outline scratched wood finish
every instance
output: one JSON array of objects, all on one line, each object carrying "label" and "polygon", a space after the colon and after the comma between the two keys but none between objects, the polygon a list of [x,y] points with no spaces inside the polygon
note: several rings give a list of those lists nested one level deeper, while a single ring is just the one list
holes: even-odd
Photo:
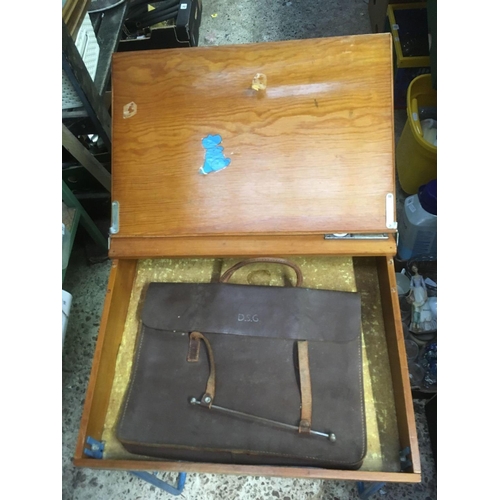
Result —
[{"label": "scratched wood finish", "polygon": [[[119,53],[113,57],[113,200],[120,201],[120,232],[112,238],[226,235],[308,234],[334,232],[386,232],[385,194],[394,192],[392,81],[392,47],[389,33],[258,44]],[[199,174],[205,152],[200,140],[209,134],[221,134],[225,156],[233,160],[226,169],[206,175]],[[252,91],[251,82],[256,72],[267,75],[267,90]],[[137,104],[137,114],[124,119],[123,108],[130,102]]]}]

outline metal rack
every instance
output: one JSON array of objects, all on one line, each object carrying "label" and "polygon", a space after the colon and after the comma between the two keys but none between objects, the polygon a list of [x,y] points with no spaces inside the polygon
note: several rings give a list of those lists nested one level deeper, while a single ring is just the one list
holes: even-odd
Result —
[{"label": "metal rack", "polygon": [[[99,46],[99,55],[95,77],[92,79],[64,20],[62,22],[62,68],[82,105],[78,107],[62,111],[62,145],[69,155],[97,181],[98,189],[105,192],[96,193],[96,197],[108,196],[111,189],[111,169],[110,165],[111,147],[111,121],[108,98],[106,92],[110,79],[112,55],[117,49],[121,34],[122,27],[127,11],[129,2],[124,2],[108,10],[89,14]],[[63,181],[63,200],[70,200],[70,206],[78,207],[79,220],[92,238],[102,250],[107,252],[107,241],[85,210],[67,184]],[[93,142],[81,140],[92,136],[96,137],[97,148]]]}]

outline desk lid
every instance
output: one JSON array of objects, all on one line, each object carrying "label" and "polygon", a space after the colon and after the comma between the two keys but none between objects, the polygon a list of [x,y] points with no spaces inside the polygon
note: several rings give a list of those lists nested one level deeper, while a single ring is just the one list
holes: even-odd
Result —
[{"label": "desk lid", "polygon": [[110,244],[128,238],[136,242],[144,241],[144,256],[153,238],[227,238],[269,235],[281,236],[335,233],[394,233],[395,195],[391,39],[389,33],[230,46],[204,47],[121,53],[114,54],[112,78],[113,102],[112,200],[119,202],[119,224]]}]

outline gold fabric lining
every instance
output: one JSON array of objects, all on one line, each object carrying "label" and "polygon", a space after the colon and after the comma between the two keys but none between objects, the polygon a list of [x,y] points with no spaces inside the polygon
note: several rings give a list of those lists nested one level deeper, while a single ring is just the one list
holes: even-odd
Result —
[{"label": "gold fabric lining", "polygon": [[[362,259],[369,264],[355,269],[352,257],[293,257],[293,261],[301,268],[304,275],[303,287],[355,292],[360,291],[362,300],[363,359],[363,370],[367,432],[367,452],[361,470],[396,472],[400,470],[399,455],[399,441],[391,376],[390,372],[375,262],[370,263],[370,259]],[[139,320],[146,289],[149,282],[174,282],[201,283],[218,281],[221,274],[241,259],[147,259],[138,261],[137,272],[132,292],[124,331],[116,363],[115,375],[102,438],[105,442],[104,459],[140,459],[140,456],[128,453],[116,439],[115,430],[131,373],[135,343],[140,324]],[[291,285],[295,283],[294,271],[287,267],[274,264],[260,263],[244,267],[232,276],[230,283],[275,286]]]}]

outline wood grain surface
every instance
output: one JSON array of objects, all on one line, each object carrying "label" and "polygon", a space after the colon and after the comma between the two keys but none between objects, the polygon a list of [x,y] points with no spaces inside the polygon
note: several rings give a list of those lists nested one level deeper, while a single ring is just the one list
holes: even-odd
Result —
[{"label": "wood grain surface", "polygon": [[[391,38],[389,33],[245,45],[175,49],[114,54],[113,63],[113,170],[112,197],[120,202],[120,232],[111,239],[142,237],[311,234],[333,232],[386,232],[385,196],[394,192],[392,82]],[[232,161],[226,169],[205,175],[199,173],[206,153],[200,141],[209,134],[221,134],[225,156]],[[252,79],[258,72],[267,76],[267,90],[256,91],[251,88]],[[133,101],[138,112],[125,119],[123,109]]]},{"label": "wood grain surface", "polygon": [[366,256],[395,255],[397,250],[396,242],[393,235],[389,235],[388,240],[325,240],[323,235],[315,234],[311,235],[269,235],[181,237],[157,237],[145,239],[141,237],[117,238],[112,241],[109,252],[109,257],[125,259],[169,257],[221,257],[235,256],[246,257],[293,255],[326,256],[330,255],[343,256]]},{"label": "wood grain surface", "polygon": [[113,260],[101,320],[100,327],[91,370],[75,453],[79,456],[84,456],[85,440],[88,435],[100,441],[114,377],[115,363],[126,318],[131,293],[135,277],[137,261],[133,260]]}]

